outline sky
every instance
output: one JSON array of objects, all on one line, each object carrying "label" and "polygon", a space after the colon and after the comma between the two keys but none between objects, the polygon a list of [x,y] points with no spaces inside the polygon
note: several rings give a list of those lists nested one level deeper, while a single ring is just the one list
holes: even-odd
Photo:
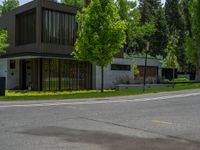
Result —
[{"label": "sky", "polygon": [[[20,1],[20,5],[22,5],[26,3],[32,1],[30,0],[18,0]],[[160,0],[164,3],[166,1],[164,0]],[[3,0],[0,0],[0,4],[1,4]]]}]

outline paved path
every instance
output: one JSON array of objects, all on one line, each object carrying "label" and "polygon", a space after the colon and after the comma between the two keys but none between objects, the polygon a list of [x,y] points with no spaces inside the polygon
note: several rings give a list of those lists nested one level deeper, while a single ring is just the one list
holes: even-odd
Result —
[{"label": "paved path", "polygon": [[13,102],[0,102],[0,150],[200,150],[200,90],[188,90],[190,91],[169,92],[157,94],[149,94],[143,95],[108,98],[95,99],[71,101],[49,101]]}]

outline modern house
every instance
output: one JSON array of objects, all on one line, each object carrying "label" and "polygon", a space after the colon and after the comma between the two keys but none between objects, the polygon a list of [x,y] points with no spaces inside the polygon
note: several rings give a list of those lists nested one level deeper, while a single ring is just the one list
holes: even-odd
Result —
[{"label": "modern house", "polygon": [[[101,81],[100,74],[100,68],[88,62],[81,62],[74,59],[71,55],[71,53],[74,49],[74,44],[76,39],[77,25],[75,18],[78,8],[69,6],[64,4],[57,3],[51,0],[34,0],[13,10],[5,15],[0,17],[0,28],[8,30],[8,37],[9,47],[4,55],[0,56],[0,76],[6,77],[6,81],[7,89],[25,90],[25,89],[42,91],[57,90],[70,90],[93,89],[99,89]],[[133,74],[131,64],[131,60],[127,59],[123,59],[123,52],[120,52],[116,57],[113,63],[105,68],[105,88],[114,88],[116,84],[120,81],[120,78],[128,77],[130,81],[133,80]]]}]

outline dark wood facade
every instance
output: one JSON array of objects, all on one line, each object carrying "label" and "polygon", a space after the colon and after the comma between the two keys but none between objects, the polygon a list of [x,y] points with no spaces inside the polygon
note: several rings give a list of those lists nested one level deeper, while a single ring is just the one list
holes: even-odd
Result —
[{"label": "dark wood facade", "polygon": [[[74,48],[73,44],[63,44],[48,42],[43,41],[42,36],[43,38],[43,25],[44,15],[44,10],[46,10],[58,12],[72,16],[75,16],[78,9],[76,7],[72,7],[67,5],[61,4],[46,0],[36,0],[19,7],[16,9],[1,17],[0,18],[0,28],[3,28],[8,30],[8,41],[10,45],[8,49],[6,54],[9,55],[17,54],[30,53],[34,53],[41,54],[39,53],[58,54],[62,54],[66,55],[71,53],[72,52]],[[27,13],[32,19],[30,25],[32,25],[32,29],[35,31],[35,35],[32,33],[31,35],[29,30],[26,30],[26,26],[27,25],[24,24],[27,22],[24,18],[27,17],[27,20],[31,20],[26,15]],[[19,29],[20,25],[25,25],[25,26],[24,28],[20,28]],[[20,23],[20,18],[23,18],[24,22],[23,23],[23,19]],[[28,36],[24,33],[29,33]],[[29,13],[33,11],[33,14]],[[35,30],[33,24],[35,24]],[[52,17],[54,17],[53,14]],[[21,40],[18,39],[21,38]]]}]

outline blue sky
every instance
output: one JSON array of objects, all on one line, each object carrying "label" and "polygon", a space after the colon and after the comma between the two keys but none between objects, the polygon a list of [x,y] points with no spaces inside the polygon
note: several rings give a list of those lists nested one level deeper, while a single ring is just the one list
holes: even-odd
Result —
[{"label": "blue sky", "polygon": [[[20,5],[24,4],[31,1],[32,0],[18,0],[20,1]],[[164,3],[166,1],[164,0],[160,0]],[[0,0],[0,2],[1,4],[3,0]]]}]

